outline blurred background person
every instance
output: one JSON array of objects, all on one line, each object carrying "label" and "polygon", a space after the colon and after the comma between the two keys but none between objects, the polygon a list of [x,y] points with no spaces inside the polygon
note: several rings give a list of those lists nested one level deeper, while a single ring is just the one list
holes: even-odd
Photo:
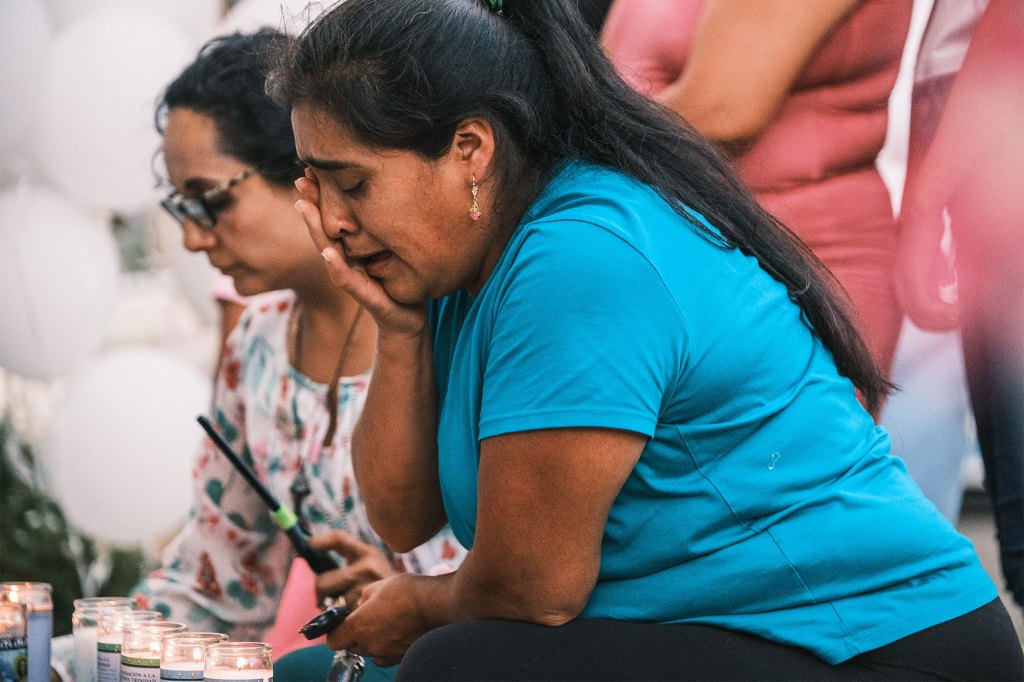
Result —
[{"label": "blurred background person", "polygon": [[[994,510],[1001,563],[1007,586],[1019,606],[1024,598],[1024,4],[1018,0],[991,0],[975,29],[960,72],[917,89],[912,146],[900,222],[900,240],[895,272],[896,289],[909,317],[922,329],[938,330],[961,326],[968,387],[985,471],[985,486]],[[941,295],[942,278],[935,276],[944,225],[943,210],[948,211],[954,244],[957,300]]]},{"label": "blurred background person", "polygon": [[880,0],[846,0],[749,2],[745,0],[614,0],[602,34],[602,44],[626,82],[675,110],[707,137],[732,153],[734,165],[761,204],[800,237],[834,274],[850,296],[863,333],[880,368],[890,371],[901,319],[891,281],[896,234],[890,196],[874,164],[886,136],[888,99],[896,78],[911,14],[911,3]]},{"label": "blurred background person", "polygon": [[[443,572],[455,568],[463,551],[447,530],[403,556],[390,552],[369,525],[352,472],[350,435],[366,398],[377,328],[355,300],[332,285],[322,260],[293,204],[300,197],[292,182],[304,172],[295,152],[289,113],[273,104],[263,90],[272,55],[284,48],[285,35],[266,30],[213,39],[167,88],[157,109],[158,127],[164,137],[162,150],[173,191],[161,205],[181,223],[185,248],[205,254],[252,302],[228,337],[216,384],[210,419],[280,500],[287,500],[313,532],[327,532],[344,545],[345,566],[324,576],[334,593],[355,603],[365,584],[400,571]],[[286,589],[294,552],[258,496],[208,440],[194,462],[195,500],[190,520],[163,554],[162,566],[139,586],[136,595],[141,605],[159,610],[197,630],[224,632],[237,640],[273,640],[276,656],[296,646],[295,628],[317,612],[312,577],[300,561]],[[298,676],[325,678],[332,653],[322,646],[318,669]],[[279,665],[278,678],[289,677]]]},{"label": "blurred background person", "polygon": [[[890,398],[881,421],[894,438],[894,451],[905,460],[908,470],[926,495],[948,519],[957,524],[964,495],[964,476],[971,476],[968,458],[978,456],[966,385],[961,337],[958,328],[926,331],[918,327],[909,316],[904,318],[892,376],[901,391]],[[906,94],[895,95],[894,121],[902,130],[893,136],[902,140],[904,156],[898,159],[899,173],[890,172],[890,189],[901,198],[906,167],[918,165],[931,140],[954,78],[961,67],[974,28],[989,0],[916,0],[911,32],[917,37],[908,39],[903,64]],[[951,239],[944,233],[941,249],[934,249],[930,275],[937,291],[946,297],[955,296],[955,276],[950,263]],[[897,163],[891,150],[886,150],[890,169]]]}]

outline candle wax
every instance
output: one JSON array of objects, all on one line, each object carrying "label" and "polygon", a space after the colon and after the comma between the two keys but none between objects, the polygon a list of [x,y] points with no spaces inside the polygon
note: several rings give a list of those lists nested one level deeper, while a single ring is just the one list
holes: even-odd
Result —
[{"label": "candle wax", "polygon": [[80,626],[74,628],[73,635],[75,646],[75,673],[77,682],[96,682],[97,650],[97,628],[93,626]]},{"label": "candle wax", "polygon": [[28,611],[26,622],[27,645],[28,651],[28,682],[50,682],[50,642],[52,638],[52,611]]}]

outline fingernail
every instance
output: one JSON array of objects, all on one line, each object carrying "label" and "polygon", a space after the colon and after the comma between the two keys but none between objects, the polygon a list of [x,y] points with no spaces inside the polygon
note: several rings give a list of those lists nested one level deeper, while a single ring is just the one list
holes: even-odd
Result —
[{"label": "fingernail", "polygon": [[329,261],[329,249],[325,248],[321,253],[322,257],[326,260],[324,261]]}]

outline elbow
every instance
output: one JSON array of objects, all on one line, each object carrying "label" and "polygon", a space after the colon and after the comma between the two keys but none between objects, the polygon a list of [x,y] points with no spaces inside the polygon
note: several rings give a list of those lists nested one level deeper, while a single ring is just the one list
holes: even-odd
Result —
[{"label": "elbow", "polygon": [[762,133],[769,123],[769,119],[758,116],[738,116],[727,110],[716,110],[690,121],[698,131],[713,142],[732,146],[748,144],[754,140]]},{"label": "elbow", "polygon": [[739,101],[729,98],[710,97],[706,95],[700,98],[690,96],[683,92],[669,93],[664,101],[702,135],[713,142],[725,145],[740,145],[751,142],[761,135],[771,122],[775,114],[774,109],[764,106],[753,107],[747,100]]},{"label": "elbow", "polygon": [[381,515],[370,513],[369,517],[370,525],[387,546],[396,553],[406,553],[425,543],[444,528],[445,520],[435,523],[426,523],[424,519],[419,519],[415,522],[410,522],[409,518],[385,518]]},{"label": "elbow", "polygon": [[547,605],[538,605],[523,616],[522,620],[549,627],[558,627],[566,624],[578,618],[583,610],[583,603],[577,606],[572,604],[551,604]]},{"label": "elbow", "polygon": [[563,584],[556,580],[544,583],[533,583],[535,589],[528,589],[531,581],[524,580],[508,583],[491,582],[475,586],[473,601],[483,607],[473,617],[486,619],[492,618],[523,621],[551,627],[558,627],[578,618],[582,613],[588,601],[591,590]]},{"label": "elbow", "polygon": [[389,549],[396,553],[401,554],[408,553],[426,541],[427,540],[419,541],[418,537],[408,533],[394,532],[396,533],[377,532]]}]

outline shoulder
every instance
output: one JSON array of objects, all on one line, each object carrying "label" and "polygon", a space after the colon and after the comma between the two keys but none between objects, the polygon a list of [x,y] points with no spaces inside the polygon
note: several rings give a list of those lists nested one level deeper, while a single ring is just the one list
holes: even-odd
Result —
[{"label": "shoulder", "polygon": [[651,215],[665,215],[678,216],[653,188],[634,178],[612,169],[580,161],[568,163],[548,185],[527,212],[523,222],[531,224],[561,220],[574,220],[594,223],[603,227],[625,229],[642,225]]},{"label": "shoulder", "polygon": [[633,277],[651,275],[656,279],[675,278],[687,272],[691,261],[721,250],[697,229],[714,230],[700,215],[687,210],[677,210],[647,184],[617,171],[581,162],[568,165],[548,186],[526,214],[521,227],[510,242],[507,267],[509,275],[519,275],[532,268],[539,275],[549,277],[560,271],[577,274],[585,281],[613,278],[626,285]]}]

